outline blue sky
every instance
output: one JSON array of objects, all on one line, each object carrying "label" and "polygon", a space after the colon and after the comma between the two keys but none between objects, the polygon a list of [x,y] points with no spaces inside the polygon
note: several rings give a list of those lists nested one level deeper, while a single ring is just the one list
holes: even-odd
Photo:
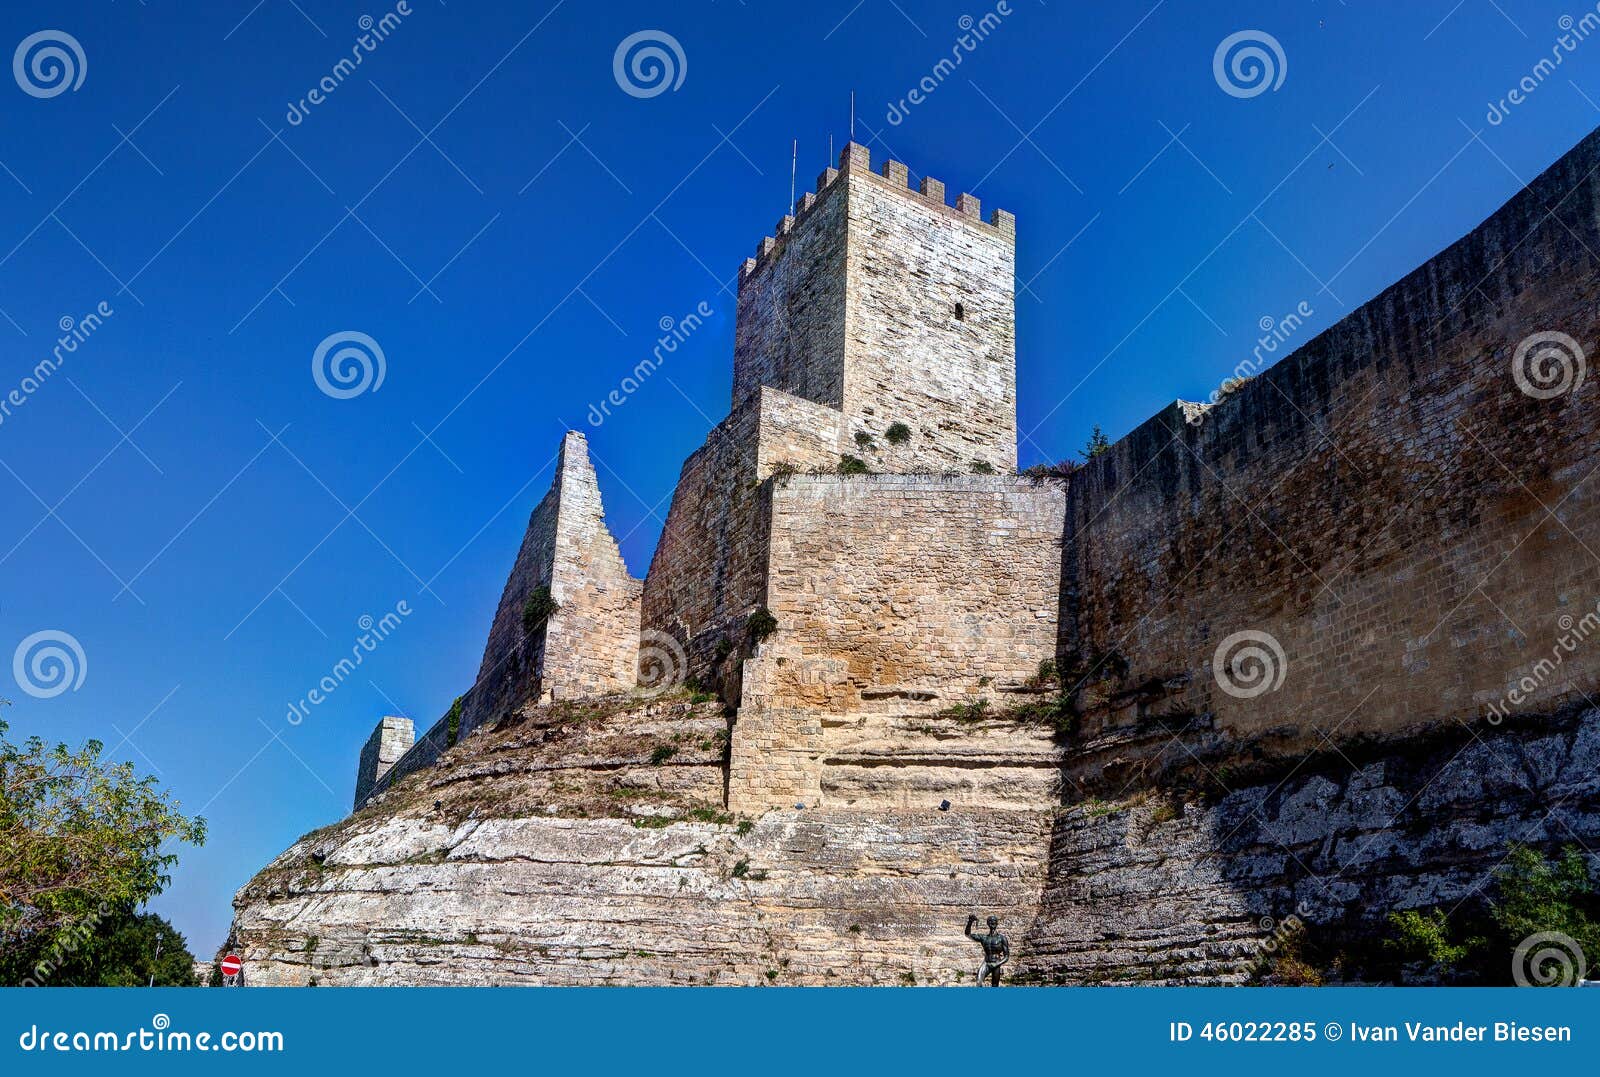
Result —
[{"label": "blue sky", "polygon": [[[224,939],[234,889],[299,835],[347,812],[358,748],[384,712],[433,721],[468,684],[529,512],[548,486],[561,430],[587,430],[614,532],[635,575],[646,571],[680,464],[728,408],[735,271],[789,204],[792,139],[803,191],[848,136],[854,89],[858,140],[1018,217],[1018,380],[1023,464],[1073,454],[1097,422],[1115,439],[1176,397],[1201,399],[1255,348],[1261,319],[1312,309],[1298,345],[1468,230],[1600,122],[1600,41],[1582,41],[1497,124],[1486,113],[1556,48],[1570,4],[1472,1],[1087,4],[1017,0],[970,53],[959,46],[960,18],[995,11],[989,4],[824,0],[808,7],[728,0],[657,4],[411,2],[411,10],[350,76],[291,124],[287,114],[356,44],[362,16],[382,17],[386,3],[227,0],[201,5],[23,0],[0,12],[0,43],[8,52],[41,29],[69,33],[83,53],[82,84],[55,94],[10,77],[0,87],[0,400],[52,353],[61,319],[113,311],[51,377],[0,416],[0,660],[36,632],[66,633],[82,648],[81,684],[39,699],[0,664],[12,735],[104,740],[210,820],[210,843],[184,854],[170,890],[155,902],[205,955]],[[663,30],[682,50],[682,83],[649,97],[624,92],[612,69],[617,44],[640,30]],[[346,399],[319,390],[312,357],[337,333],[365,333],[383,351],[383,383]],[[599,427],[585,417],[654,346],[662,324],[706,304],[715,314]],[[1212,67],[1218,43],[1244,29],[1271,35],[1281,85],[1225,92]],[[411,612],[331,699],[291,725],[288,710],[358,642],[363,624],[404,602]],[[936,87],[894,124],[886,115],[926,75]],[[931,72],[955,48],[964,62],[945,78]]]}]

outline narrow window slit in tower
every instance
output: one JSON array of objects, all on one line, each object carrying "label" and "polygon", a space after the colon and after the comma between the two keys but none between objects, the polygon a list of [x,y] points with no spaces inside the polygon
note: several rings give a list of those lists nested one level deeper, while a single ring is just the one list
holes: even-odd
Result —
[{"label": "narrow window slit in tower", "polygon": [[960,302],[956,302],[954,311],[956,321],[964,321],[965,310],[964,304]]}]

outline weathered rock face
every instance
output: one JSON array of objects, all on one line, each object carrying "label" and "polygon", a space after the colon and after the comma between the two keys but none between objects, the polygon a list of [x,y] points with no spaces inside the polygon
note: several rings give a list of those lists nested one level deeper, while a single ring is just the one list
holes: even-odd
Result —
[{"label": "weathered rock face", "polygon": [[[1456,902],[1478,891],[1511,842],[1600,844],[1600,712],[1469,730],[1312,758],[1292,771],[1226,792],[1204,763],[1126,798],[1019,810],[936,806],[774,810],[746,820],[722,812],[726,724],[719,705],[676,699],[528,709],[512,724],[467,738],[431,768],[409,776],[348,820],[302,838],[238,893],[232,946],[245,958],[251,984],[954,984],[971,982],[978,949],[961,935],[968,914],[999,915],[1016,953],[1014,976],[1026,982],[1242,983],[1260,965],[1278,922],[1293,914],[1312,926],[1375,924],[1390,909]],[[930,761],[944,770],[1001,730],[925,716],[916,720]],[[938,742],[967,747],[938,758]]]},{"label": "weathered rock face", "polygon": [[302,838],[239,892],[233,940],[257,984],[351,984],[846,983],[953,982],[973,972],[975,948],[959,934],[968,908],[994,911],[1017,929],[1033,919],[1044,885],[1051,821],[1049,812],[771,812],[758,819],[738,819],[721,811],[727,727],[719,704],[678,700],[529,709],[516,724],[467,738],[430,769],[410,775],[345,822]]},{"label": "weathered rock face", "polygon": [[[1235,982],[1268,954],[1281,926],[1298,918],[1313,932],[1381,932],[1388,911],[1467,902],[1482,892],[1513,842],[1550,848],[1572,843],[1594,849],[1600,836],[1600,709],[1563,719],[1529,717],[1499,728],[1456,726],[1384,746],[1348,744],[1308,759],[1278,779],[1225,792],[1217,773],[1198,763],[1194,776],[1200,797],[1157,792],[1132,810],[1111,810],[1099,803],[1058,816],[1049,853],[1049,878],[1021,969],[1040,982]],[[1600,870],[1600,856],[1590,855],[1591,870]]]}]

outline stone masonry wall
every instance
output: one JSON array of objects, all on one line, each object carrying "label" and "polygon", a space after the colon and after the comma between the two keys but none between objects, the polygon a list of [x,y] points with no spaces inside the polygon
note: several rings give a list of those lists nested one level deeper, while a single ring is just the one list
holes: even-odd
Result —
[{"label": "stone masonry wall", "polygon": [[[907,189],[904,166],[884,165],[890,178],[873,175],[864,163],[848,167],[849,221],[844,411],[849,436],[863,431],[874,438],[865,456],[873,470],[900,472],[971,472],[978,461],[1005,475],[1016,471],[1014,224],[1009,214],[997,213],[995,225],[981,223],[977,200],[963,194],[959,211],[944,206],[942,187],[928,198]],[[889,443],[883,435],[897,421],[911,428],[912,438],[902,446]]]},{"label": "stone masonry wall", "polygon": [[372,791],[374,786],[412,746],[415,738],[413,722],[408,717],[386,716],[380,721],[360,753],[354,796],[354,802],[358,807]]},{"label": "stone masonry wall", "polygon": [[630,689],[637,683],[642,582],[630,576],[617,544],[606,526],[598,481],[581,434],[569,433],[564,444],[560,483],[560,501],[554,547],[552,595],[560,607],[546,628],[541,679],[541,701],[599,695]]},{"label": "stone masonry wall", "polygon": [[841,722],[841,732],[858,716],[927,713],[981,697],[998,700],[1019,692],[1055,650],[1065,492],[1061,482],[986,476],[801,476],[773,479],[766,605],[777,620],[777,631],[744,666],[743,702],[733,738],[729,804],[744,810],[823,798],[823,760],[830,743],[828,721]]},{"label": "stone masonry wall", "polygon": [[[564,438],[553,487],[534,510],[520,550],[500,600],[473,688],[463,699],[461,735],[497,719],[527,701],[597,694],[632,687],[636,682],[640,582],[631,579],[604,521],[598,484],[582,433],[570,432]],[[546,624],[526,625],[524,615],[527,602],[538,588],[546,588],[560,608]]]},{"label": "stone masonry wall", "polygon": [[[1600,692],[1600,526],[1600,389],[1591,380],[1571,392],[1528,394],[1541,362],[1518,352],[1529,335],[1559,331],[1593,353],[1600,307],[1599,135],[1592,135],[1483,225],[1295,353],[1208,408],[1175,404],[1073,476],[1068,511],[1062,621],[1064,668],[1076,667],[1092,729],[1204,718],[1236,737],[1281,739],[1290,752],[1323,744],[1319,732],[1341,737],[1521,709],[1547,709]],[[1243,692],[1222,691],[1212,665],[1227,638],[1241,632],[1266,634],[1267,680],[1256,692],[1249,658],[1232,677]],[[1582,357],[1567,356],[1567,372],[1581,371]]]},{"label": "stone masonry wall", "polygon": [[[868,148],[852,143],[841,152],[840,170],[828,169],[818,179],[817,193],[804,196],[741,270],[735,353],[734,408],[753,400],[764,385],[844,411],[836,452],[862,455],[873,470],[895,472],[971,472],[979,462],[1007,474],[1016,463],[1014,279],[1015,220],[999,210],[984,224],[977,198],[964,194],[949,208],[942,183],[928,179],[917,192],[908,189],[905,165],[885,161],[882,176],[872,174]],[[884,434],[897,422],[909,427],[912,437],[901,445],[888,442]]]},{"label": "stone masonry wall", "polygon": [[759,247],[760,271],[749,261],[740,277],[735,334],[733,408],[754,400],[765,385],[812,401],[839,407],[844,387],[846,198],[832,168],[819,177],[816,195],[807,194],[797,208],[800,218],[786,217],[779,224],[777,238],[765,239]]},{"label": "stone masonry wall", "polygon": [[836,410],[765,386],[714,430],[705,443],[684,465],[644,588],[642,619],[643,647],[666,662],[679,661],[678,679],[689,675],[710,686],[735,673],[739,655],[730,651],[717,658],[719,642],[743,645],[745,618],[763,603],[766,583],[767,490],[760,483],[777,468],[812,469],[835,467],[840,413]]}]

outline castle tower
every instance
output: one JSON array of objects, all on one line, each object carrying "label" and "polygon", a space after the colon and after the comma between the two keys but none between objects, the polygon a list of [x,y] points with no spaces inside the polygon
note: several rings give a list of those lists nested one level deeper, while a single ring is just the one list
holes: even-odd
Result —
[{"label": "castle tower", "polygon": [[843,149],[838,170],[828,168],[756,251],[740,272],[734,366],[733,409],[755,401],[764,386],[841,411],[836,450],[859,456],[876,472],[1014,472],[1016,461],[1014,268],[1015,218],[996,209],[985,224],[976,197],[961,193],[954,207],[946,205],[944,184],[928,177],[913,192],[905,164],[889,160],[874,174],[867,147],[852,142]]},{"label": "castle tower", "polygon": [[1015,474],[1016,455],[1014,312],[1014,217],[997,209],[985,223],[976,198],[964,193],[949,207],[942,183],[928,178],[913,192],[905,165],[890,160],[874,175],[867,147],[852,143],[776,228],[739,272],[732,409],[684,465],[644,588],[641,620],[644,631],[680,644],[691,676],[736,700],[742,659],[752,650],[746,619],[767,603],[771,475],[838,472],[846,455],[860,458],[871,473]]}]

